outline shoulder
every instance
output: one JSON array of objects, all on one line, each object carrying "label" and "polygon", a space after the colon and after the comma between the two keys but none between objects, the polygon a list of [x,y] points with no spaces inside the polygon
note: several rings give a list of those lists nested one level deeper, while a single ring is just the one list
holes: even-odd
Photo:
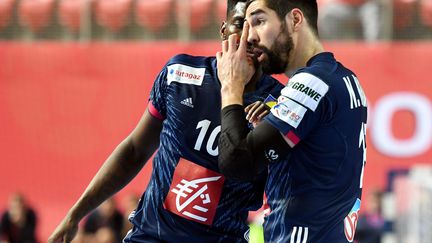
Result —
[{"label": "shoulder", "polygon": [[265,75],[264,73],[261,78],[257,85],[257,89],[258,91],[261,90],[261,91],[269,93],[276,97],[280,95],[280,91],[286,86],[280,82],[276,79],[269,75]]},{"label": "shoulder", "polygon": [[330,86],[334,86],[340,84],[344,77],[348,76],[355,75],[351,70],[347,68],[340,62],[334,57],[333,53],[329,52],[325,52],[316,55],[309,60],[307,66],[298,70],[295,74],[304,73],[308,73],[316,77],[324,82]]},{"label": "shoulder", "polygon": [[172,57],[171,57],[167,64],[167,66],[171,65],[176,64],[184,65],[194,67],[204,67],[211,66],[214,61],[215,61],[215,57],[211,56],[194,56],[186,54],[178,54]]},{"label": "shoulder", "polygon": [[270,83],[271,84],[275,84],[284,85],[276,79],[271,76],[272,75],[263,74],[261,77],[261,83],[264,84]]}]

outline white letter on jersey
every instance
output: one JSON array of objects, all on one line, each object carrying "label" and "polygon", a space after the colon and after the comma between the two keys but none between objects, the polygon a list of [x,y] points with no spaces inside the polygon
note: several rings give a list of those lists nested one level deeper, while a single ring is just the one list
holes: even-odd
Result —
[{"label": "white letter on jersey", "polygon": [[366,160],[366,124],[364,123],[362,123],[362,126],[360,131],[359,140],[359,148],[361,148],[363,152],[363,162],[362,169],[360,177],[360,186],[358,187],[362,188],[364,171]]},{"label": "white letter on jersey", "polygon": [[353,75],[352,76],[352,77],[355,83],[360,99],[357,98],[352,84],[349,76],[344,77],[343,79],[347,88],[350,98],[350,107],[351,109],[360,107],[361,104],[363,107],[367,107],[366,97],[363,90],[362,89],[357,78]]}]

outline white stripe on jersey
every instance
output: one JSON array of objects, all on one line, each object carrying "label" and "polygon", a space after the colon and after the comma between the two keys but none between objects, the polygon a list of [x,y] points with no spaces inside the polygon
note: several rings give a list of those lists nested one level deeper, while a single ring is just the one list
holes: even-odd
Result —
[{"label": "white stripe on jersey", "polygon": [[304,227],[304,234],[302,234],[303,232],[303,227],[298,227],[294,226],[291,234],[290,243],[305,243],[307,242],[308,234],[308,227]]},{"label": "white stripe on jersey", "polygon": [[295,237],[297,231],[297,227],[293,227],[293,232],[292,230],[291,236],[290,243],[294,243]]}]

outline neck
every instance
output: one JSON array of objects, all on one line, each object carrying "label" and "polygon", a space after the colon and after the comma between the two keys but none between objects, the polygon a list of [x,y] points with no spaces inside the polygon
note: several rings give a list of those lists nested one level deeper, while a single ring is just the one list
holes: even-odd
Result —
[{"label": "neck", "polygon": [[308,61],[314,56],[325,51],[324,47],[316,36],[309,30],[304,32],[300,32],[298,36],[297,35],[297,40],[294,40],[295,46],[292,53],[291,52],[291,57],[289,61],[289,65],[285,73],[287,76],[291,76],[294,72],[300,68],[305,67]]}]

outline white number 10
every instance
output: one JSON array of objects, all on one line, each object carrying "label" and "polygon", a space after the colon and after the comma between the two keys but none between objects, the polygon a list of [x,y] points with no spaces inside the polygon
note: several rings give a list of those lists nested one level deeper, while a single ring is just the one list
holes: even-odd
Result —
[{"label": "white number 10", "polygon": [[[198,123],[196,129],[201,129],[194,147],[195,150],[200,151],[205,137],[209,128],[211,121],[207,120],[203,120],[199,122]],[[215,147],[216,139],[217,135],[219,134],[221,130],[221,126],[219,125],[211,132],[210,137],[209,137],[207,142],[206,149],[209,154],[213,156],[217,156],[218,154],[218,148],[217,143]]]}]

